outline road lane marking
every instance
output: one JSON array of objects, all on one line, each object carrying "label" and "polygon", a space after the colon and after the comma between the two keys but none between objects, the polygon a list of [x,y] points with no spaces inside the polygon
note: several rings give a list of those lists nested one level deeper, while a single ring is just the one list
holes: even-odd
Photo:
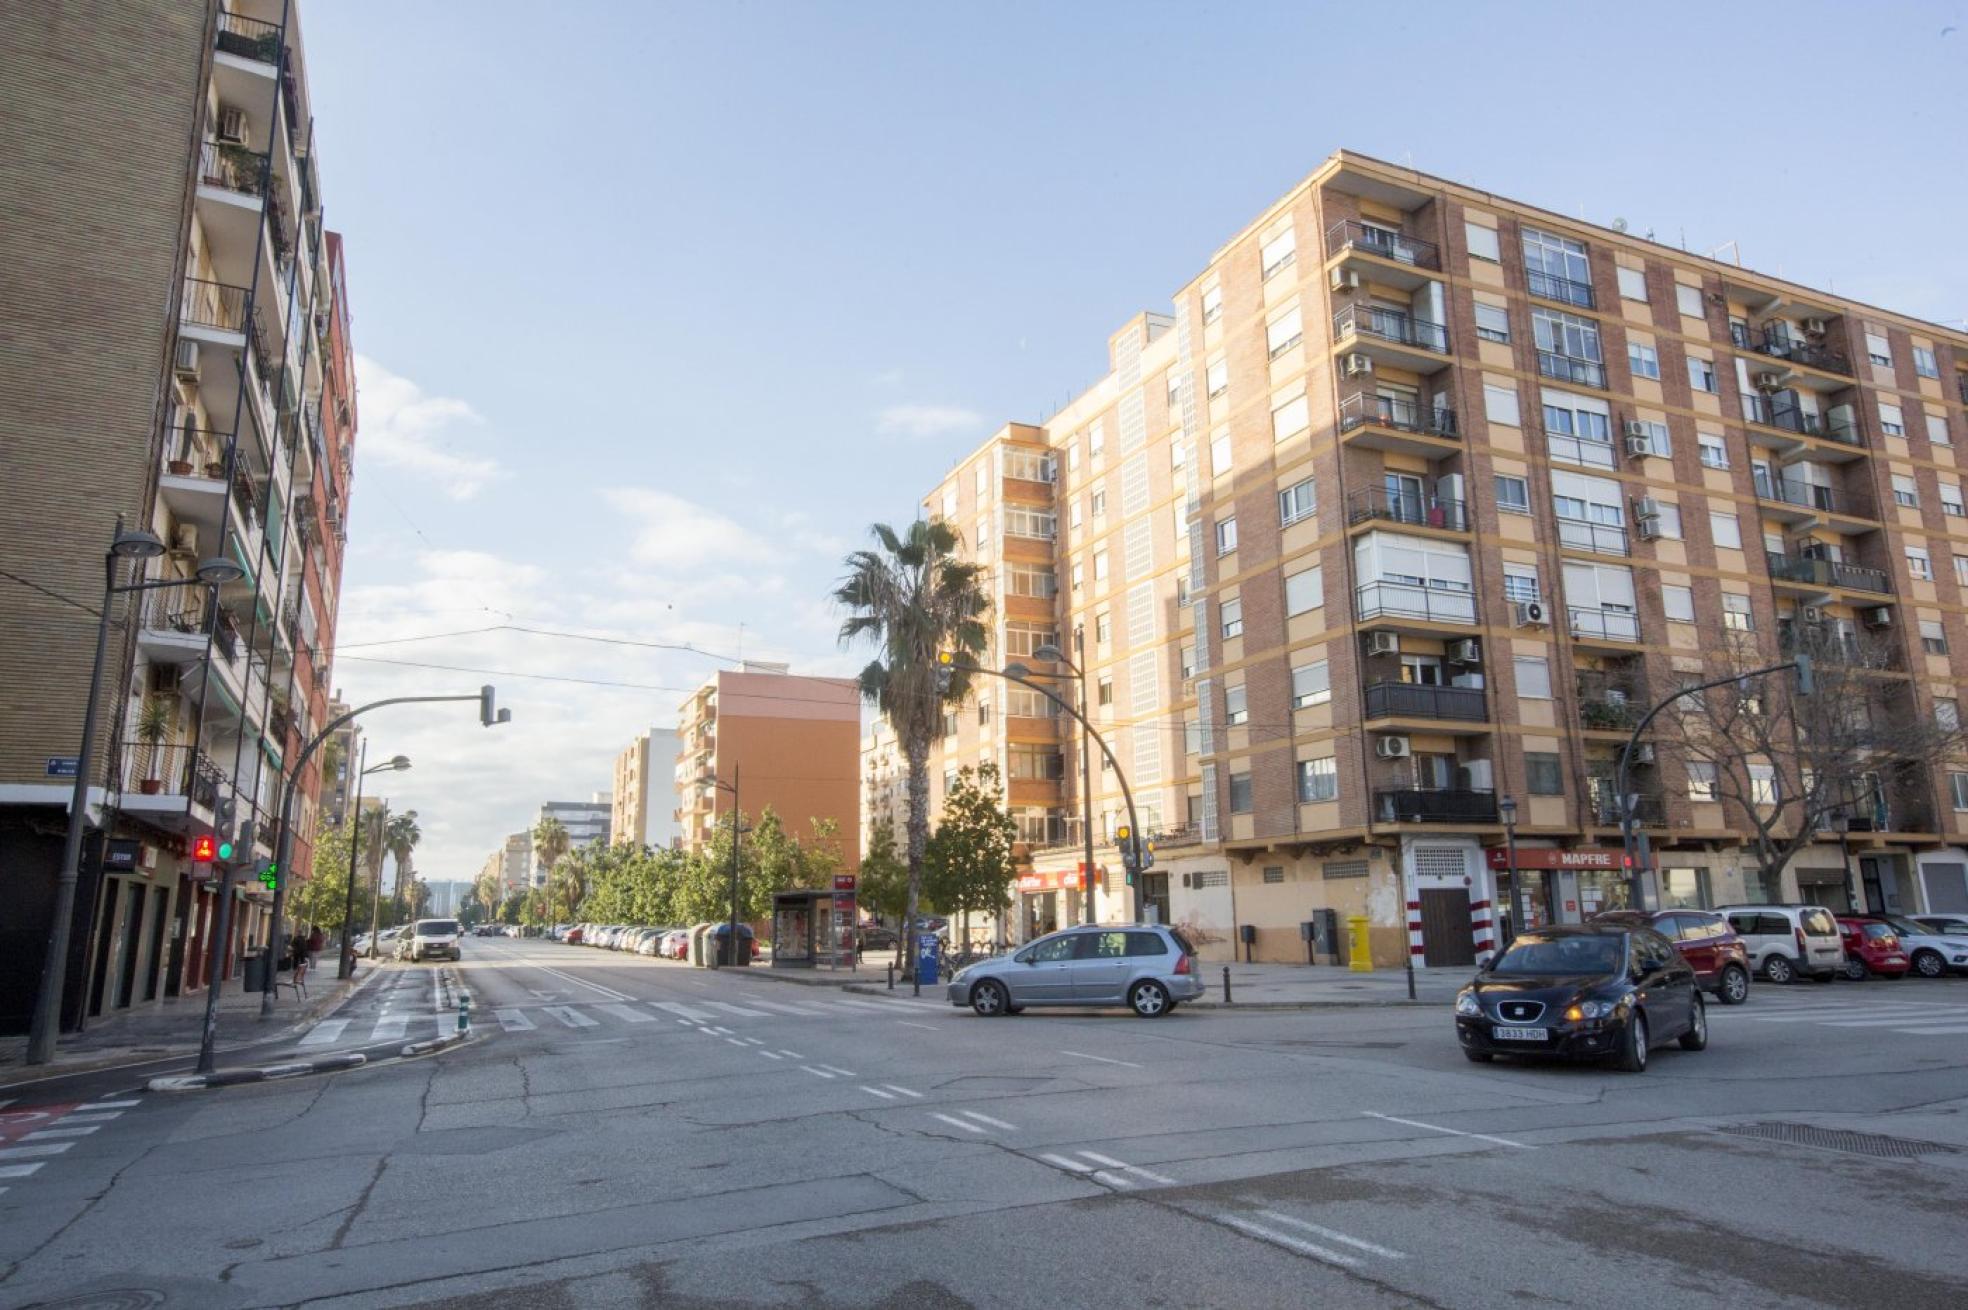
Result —
[{"label": "road lane marking", "polygon": [[825,1014],[823,1010],[807,1006],[753,999],[754,1004],[765,1009],[790,1015],[807,1016],[815,1016]]},{"label": "road lane marking", "polygon": [[1968,1025],[1954,1025],[1948,1026],[1911,1027],[1896,1029],[1896,1032],[1911,1035],[1953,1035],[1968,1034]]},{"label": "road lane marking", "polygon": [[545,1013],[553,1016],[565,1026],[572,1028],[581,1028],[598,1026],[596,1022],[580,1011],[570,1006],[548,1006],[543,1008]]},{"label": "road lane marking", "polygon": [[728,1043],[741,1048],[745,1048],[745,1043],[739,1039],[732,1037],[724,1038]]},{"label": "road lane marking", "polygon": [[90,1103],[82,1108],[89,1110],[123,1109],[136,1107],[140,1102],[136,1100],[117,1100],[115,1101],[98,1101]]},{"label": "road lane marking", "polygon": [[734,1030],[725,1027],[714,1025],[706,1025],[707,1030],[718,1036],[731,1036]]},{"label": "road lane marking", "polygon": [[503,1008],[495,1010],[495,1016],[506,1031],[522,1031],[535,1029],[536,1025],[520,1011],[516,1009]]},{"label": "road lane marking", "polygon": [[779,1053],[785,1057],[804,1061],[805,1057],[800,1053],[784,1048],[779,1048]]},{"label": "road lane marking", "polygon": [[408,1016],[390,1016],[386,1015],[379,1020],[370,1034],[369,1040],[375,1042],[400,1040],[404,1036],[408,1023]]},{"label": "road lane marking", "polygon": [[655,1007],[666,1011],[686,1021],[695,1022],[706,1022],[714,1016],[705,1011],[679,1002],[657,1001],[652,1003]]},{"label": "road lane marking", "polygon": [[615,1016],[633,1024],[655,1021],[655,1017],[628,1005],[609,1003],[596,1004],[596,1009]]},{"label": "road lane marking", "polygon": [[987,1131],[983,1127],[949,1115],[932,1112],[930,1116],[944,1123],[971,1133],[981,1135]]},{"label": "road lane marking", "polygon": [[1133,1173],[1165,1185],[1176,1185],[1176,1180],[1144,1168],[1088,1150],[1082,1150],[1078,1153],[1084,1158],[1115,1169]]},{"label": "road lane marking", "polygon": [[1135,1185],[1133,1181],[1121,1175],[1104,1170],[1095,1170],[1089,1176],[1105,1185],[1120,1190],[1131,1190]]},{"label": "road lane marking", "polygon": [[1504,1138],[1480,1133],[1464,1131],[1374,1112],[1368,1111],[1362,1113],[1369,1117],[1435,1132],[1461,1137],[1483,1140],[1519,1149],[1537,1149],[1533,1146]]},{"label": "road lane marking", "polygon": [[752,1046],[763,1046],[764,1044],[761,1040],[747,1036],[739,1039],[742,1043]]},{"label": "road lane marking", "polygon": [[1406,1253],[1373,1243],[1315,1223],[1273,1211],[1259,1211],[1259,1217],[1274,1222],[1294,1226],[1328,1239],[1371,1253],[1395,1259],[1406,1259]]},{"label": "road lane marking", "polygon": [[808,1065],[801,1066],[804,1071],[817,1077],[827,1080],[832,1080],[836,1074]]},{"label": "road lane marking", "polygon": [[848,999],[844,998],[830,998],[831,1005],[853,1009],[891,1012],[888,1003]]},{"label": "road lane marking", "polygon": [[860,1089],[882,1099],[892,1101],[896,1099],[894,1093],[872,1086],[864,1085]]},{"label": "road lane marking", "polygon": [[329,1045],[338,1039],[351,1020],[345,1018],[324,1020],[316,1025],[297,1045],[303,1047]]},{"label": "road lane marking", "polygon": [[41,1168],[45,1161],[40,1161],[28,1164],[8,1165],[0,1165],[0,1178],[22,1178],[30,1176]]},{"label": "road lane marking", "polygon": [[882,1084],[887,1089],[915,1099],[923,1099],[925,1094],[908,1088],[893,1084]]},{"label": "road lane marking", "polygon": [[1058,1053],[1103,1063],[1135,1068],[1145,1067],[1138,1063],[1070,1050],[1062,1050]]},{"label": "road lane marking", "polygon": [[720,1010],[741,1017],[768,1017],[764,1011],[724,1002],[709,1000],[705,1000],[703,1004],[714,1009]]},{"label": "road lane marking", "polygon": [[1090,1172],[1093,1166],[1080,1161],[1054,1154],[1042,1153],[1039,1158],[1058,1167],[1075,1172]]},{"label": "road lane marking", "polygon": [[909,1026],[915,1028],[933,1031],[939,1030],[936,1026],[903,1020],[895,1021],[902,1026]]},{"label": "road lane marking", "polygon": [[0,1148],[0,1160],[20,1160],[57,1155],[68,1151],[75,1143],[70,1141],[26,1146],[17,1146]]},{"label": "road lane marking", "polygon": [[539,970],[570,983],[583,987],[614,1001],[629,1001],[635,999],[630,995],[593,983],[544,965],[535,965]]},{"label": "road lane marking", "polygon": [[87,1125],[75,1127],[56,1127],[34,1131],[23,1136],[20,1140],[28,1142],[83,1136],[99,1131],[101,1125]]},{"label": "road lane marking", "polygon": [[821,1064],[818,1067],[829,1071],[837,1075],[845,1077],[851,1077],[855,1076],[853,1071],[843,1069],[836,1066]]},{"label": "road lane marking", "polygon": [[760,1049],[757,1053],[767,1058],[780,1061],[783,1057],[777,1053]]},{"label": "road lane marking", "polygon": [[1006,1131],[1017,1131],[1017,1126],[997,1118],[974,1111],[968,1110],[961,1110],[958,1112],[966,1117],[987,1125]]},{"label": "road lane marking", "polygon": [[1357,1267],[1357,1259],[1287,1234],[1277,1232],[1236,1216],[1220,1215],[1222,1222],[1248,1235],[1322,1261],[1348,1267]]}]

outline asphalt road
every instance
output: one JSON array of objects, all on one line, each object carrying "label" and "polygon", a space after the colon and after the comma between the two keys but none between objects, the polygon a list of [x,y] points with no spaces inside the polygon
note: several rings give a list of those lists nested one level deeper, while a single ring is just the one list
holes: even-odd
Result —
[{"label": "asphalt road", "polygon": [[[1658,1051],[1649,1073],[1465,1063],[1446,1015],[1426,1008],[1178,1014],[1152,1022],[1117,1014],[1039,1013],[987,1021],[931,1001],[866,997],[536,941],[472,938],[455,973],[472,992],[479,1037],[442,1055],[338,1075],[195,1094],[136,1095],[106,1084],[66,1101],[0,1105],[0,1305],[689,1307],[1224,1306],[1963,1306],[1968,1287],[1968,980],[1758,990],[1747,1008],[1714,1008],[1708,1052]],[[400,967],[321,1049],[363,1042],[402,1005],[406,1030],[441,1023],[433,969]]]}]

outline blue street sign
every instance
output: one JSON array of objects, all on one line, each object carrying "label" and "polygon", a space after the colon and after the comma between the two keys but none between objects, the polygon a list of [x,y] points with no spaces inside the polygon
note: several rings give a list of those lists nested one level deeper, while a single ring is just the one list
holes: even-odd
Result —
[{"label": "blue street sign", "polygon": [[79,757],[73,756],[46,758],[46,776],[58,778],[75,778],[79,771]]},{"label": "blue street sign", "polygon": [[939,944],[936,933],[928,931],[920,931],[918,935],[917,948],[917,977],[932,979],[937,978],[940,968],[938,958]]}]

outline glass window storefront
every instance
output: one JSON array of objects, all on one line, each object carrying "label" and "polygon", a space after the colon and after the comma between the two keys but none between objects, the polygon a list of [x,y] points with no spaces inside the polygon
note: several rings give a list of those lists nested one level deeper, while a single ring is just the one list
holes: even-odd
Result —
[{"label": "glass window storefront", "polygon": [[1712,903],[1709,886],[1708,870],[1703,867],[1671,867],[1660,870],[1660,903],[1662,909],[1707,909]]}]

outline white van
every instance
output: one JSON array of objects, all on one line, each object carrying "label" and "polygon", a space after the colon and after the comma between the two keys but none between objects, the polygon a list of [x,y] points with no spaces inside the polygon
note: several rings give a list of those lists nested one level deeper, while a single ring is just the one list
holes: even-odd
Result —
[{"label": "white van", "polygon": [[420,961],[437,956],[457,960],[461,959],[461,940],[459,924],[455,919],[424,919],[416,921],[409,950],[411,961]]},{"label": "white van", "polygon": [[1845,957],[1839,925],[1830,910],[1822,906],[1797,904],[1753,904],[1718,907],[1741,939],[1749,955],[1752,969],[1772,983],[1786,984],[1807,976],[1818,982],[1829,982],[1843,970]]}]

